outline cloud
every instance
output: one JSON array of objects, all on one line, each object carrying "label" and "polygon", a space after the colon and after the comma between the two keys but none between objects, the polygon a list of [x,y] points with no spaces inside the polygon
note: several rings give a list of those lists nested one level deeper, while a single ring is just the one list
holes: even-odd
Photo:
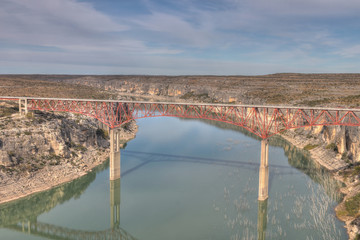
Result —
[{"label": "cloud", "polygon": [[[138,16],[135,21],[140,30],[148,33],[149,40],[158,42],[166,46],[175,46],[179,48],[214,49],[221,49],[242,48],[257,53],[258,49],[262,49],[269,46],[274,50],[283,46],[287,47],[291,45],[295,47],[299,45],[306,46],[310,50],[315,51],[320,47],[336,47],[342,43],[342,37],[337,35],[337,31],[344,30],[343,21],[349,22],[349,18],[353,18],[352,22],[360,21],[358,13],[360,9],[360,2],[356,0],[341,1],[335,0],[292,0],[288,1],[280,0],[269,1],[265,0],[215,0],[204,1],[198,0],[179,0],[170,7],[159,7],[160,3],[156,1],[147,1],[151,14]],[[347,25],[345,29],[351,26]]]},{"label": "cloud", "polygon": [[344,47],[339,50],[335,52],[334,53],[343,57],[348,58],[359,57],[360,55],[360,44],[354,44],[356,45]]},{"label": "cloud", "polygon": [[128,27],[113,21],[107,16],[95,10],[90,4],[69,0],[3,0],[1,4],[0,13],[0,39],[20,43],[53,46],[65,46],[69,44],[76,45],[82,45],[92,41],[92,39],[104,38],[103,34],[111,32],[118,32],[126,30]]},{"label": "cloud", "polygon": [[129,30],[129,26],[116,22],[106,15],[98,11],[90,4],[73,0],[4,0],[0,9],[0,40],[14,45],[15,43],[29,46],[33,45],[47,47],[53,47],[61,51],[70,51],[81,52],[90,51],[100,53],[117,51],[140,52],[146,54],[174,54],[180,52],[177,50],[158,47],[149,49],[143,41],[125,36],[124,31]]},{"label": "cloud", "polygon": [[360,9],[360,2],[356,0],[348,0],[344,1],[334,0],[270,0],[272,1],[264,0],[259,0],[255,1],[251,0],[226,0],[217,2],[220,4],[224,4],[230,6],[226,9],[230,9],[236,11],[247,12],[250,14],[260,16],[278,18],[282,18],[284,17],[292,19],[304,20],[308,18],[340,17],[348,17],[353,16],[358,17],[358,13]]},{"label": "cloud", "polygon": [[[162,74],[173,75],[200,74],[228,75],[231,74],[252,74],[256,73],[263,74],[280,71],[285,67],[280,63],[257,63],[246,61],[229,61],[213,59],[200,59],[188,57],[178,57],[170,55],[149,55],[126,53],[120,54],[116,52],[99,54],[96,52],[70,52],[60,52],[55,54],[52,52],[37,52],[22,50],[3,50],[0,50],[0,72],[6,72],[6,69],[15,69],[10,73],[15,73],[16,69],[12,66],[19,66],[20,69],[28,64],[34,65],[34,70],[30,72],[28,67],[26,73],[59,73],[63,72],[72,73],[95,73],[96,71],[100,74]],[[285,68],[289,71],[294,69]]]},{"label": "cloud", "polygon": [[358,16],[358,12],[360,9],[360,2],[356,0],[338,1],[340,0],[288,0],[290,1],[278,0],[267,1],[265,0],[253,1],[247,0],[250,4],[251,8],[257,11],[266,12],[270,15],[284,16],[305,17],[331,17]]},{"label": "cloud", "polygon": [[[291,71],[302,72],[335,70],[327,64],[360,55],[356,32],[359,19],[360,2],[353,0],[342,1],[334,0],[274,0],[270,1],[262,0],[186,0],[170,1],[150,0],[140,0],[145,11],[138,11],[134,9],[123,15],[110,15],[104,7],[101,11],[88,2],[75,0],[2,0],[0,4],[0,61],[4,64],[1,72],[6,72],[6,66],[14,70],[16,65],[22,66],[31,62],[35,72],[42,63],[54,71],[58,68],[57,72],[80,69],[80,72],[97,70],[101,73],[162,74],[255,74]],[[111,1],[110,7],[116,3]]]},{"label": "cloud", "polygon": [[149,35],[151,40],[163,43],[169,45],[180,45],[190,47],[198,47],[202,48],[208,46],[211,41],[211,35],[213,34],[210,30],[205,28],[201,26],[197,26],[190,21],[187,21],[184,16],[174,15],[170,14],[161,12],[152,12],[152,14],[141,16],[132,21],[143,31],[154,33]]}]

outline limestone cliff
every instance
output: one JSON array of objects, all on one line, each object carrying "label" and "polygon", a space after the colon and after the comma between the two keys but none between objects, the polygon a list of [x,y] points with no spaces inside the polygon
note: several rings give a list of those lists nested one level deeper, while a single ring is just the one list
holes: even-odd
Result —
[{"label": "limestone cliff", "polygon": [[302,129],[295,130],[296,133],[301,135],[305,137],[309,142],[314,142],[314,140],[318,140],[315,142],[318,146],[322,146],[331,152],[333,152],[336,158],[341,159],[348,164],[356,164],[360,162],[360,131],[358,127],[344,126],[316,126]]},{"label": "limestone cliff", "polygon": [[199,77],[195,76],[106,76],[100,77],[102,76],[79,76],[71,78],[64,78],[50,79],[54,81],[84,85],[106,90],[117,93],[123,97],[127,95],[151,99],[165,98],[169,98],[173,101],[184,101],[188,100],[202,102],[234,102],[241,103],[244,99],[244,91],[238,88],[236,89],[233,88],[233,79],[226,80],[213,76],[208,76],[209,80],[204,83],[204,81],[199,81]]},{"label": "limestone cliff", "polygon": [[[81,115],[68,113],[50,113],[38,112],[33,115],[30,114],[25,117],[11,111],[0,119],[0,203],[6,202],[20,198],[36,192],[47,190],[60,184],[74,180],[90,172],[97,166],[105,161],[109,156],[109,148],[108,131],[100,128],[97,120],[88,118]],[[123,143],[135,137],[137,127],[135,122],[131,122],[119,131]],[[0,110],[0,117],[3,112],[4,108]],[[10,109],[8,105],[6,109]]]},{"label": "limestone cliff", "polygon": [[123,98],[127,96],[141,98],[145,97],[154,100],[160,99],[164,97],[169,98],[173,101],[183,101],[188,99],[192,101],[229,103],[230,102],[246,104],[294,104],[314,106],[318,105],[347,106],[359,106],[360,74],[309,74],[284,73],[280,74],[276,74],[253,76],[209,76],[203,75],[165,76],[133,75],[18,75],[14,76],[4,75],[3,78],[8,79],[12,79],[16,78],[25,81],[29,79],[38,79],[54,82],[57,84],[79,84],[102,89],[119,95]]},{"label": "limestone cliff", "polygon": [[75,114],[68,114],[38,113],[35,117],[31,116],[26,118],[18,116],[10,117],[1,121],[0,150],[0,165],[4,169],[8,171],[22,172],[24,170],[28,172],[34,171],[43,168],[47,165],[57,165],[62,162],[71,162],[75,165],[92,152],[98,150],[105,149],[109,146],[109,142],[104,135],[103,131],[99,129],[95,121]]}]

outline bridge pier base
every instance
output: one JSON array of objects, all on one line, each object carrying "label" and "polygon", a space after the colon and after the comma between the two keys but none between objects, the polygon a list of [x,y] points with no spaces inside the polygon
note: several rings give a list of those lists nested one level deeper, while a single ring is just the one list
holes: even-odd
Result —
[{"label": "bridge pier base", "polygon": [[121,168],[120,149],[120,129],[110,129],[110,180],[113,180],[120,179],[121,175]]},{"label": "bridge pier base", "polygon": [[259,172],[259,186],[258,199],[259,201],[263,201],[267,199],[268,197],[268,186],[269,176],[268,157],[268,141],[269,140],[265,139],[261,141],[261,158]]},{"label": "bridge pier base", "polygon": [[26,98],[20,98],[19,101],[19,111],[20,115],[26,115],[28,112],[28,102]]}]

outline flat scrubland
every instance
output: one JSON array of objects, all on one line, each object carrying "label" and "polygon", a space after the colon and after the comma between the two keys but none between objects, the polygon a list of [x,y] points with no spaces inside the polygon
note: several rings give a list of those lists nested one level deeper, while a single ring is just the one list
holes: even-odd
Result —
[{"label": "flat scrubland", "polygon": [[69,98],[82,98],[105,99],[110,98],[111,94],[93,87],[87,86],[83,86],[79,87],[78,85],[66,83],[47,81],[45,75],[42,77],[31,75],[23,76],[25,75],[0,75],[0,96],[23,96],[34,97]]},{"label": "flat scrubland", "polygon": [[223,92],[238,89],[241,93],[242,103],[253,102],[268,104],[305,105],[308,106],[335,106],[360,107],[360,74],[306,74],[283,73],[257,76],[155,76],[133,75],[0,75],[0,95],[23,96],[60,97],[93,98],[108,98],[109,94],[88,86],[82,86],[80,89],[76,84],[81,84],[89,79],[93,82],[100,84],[113,81],[130,81],[138,83],[180,85],[191,85],[195,87],[207,86]]}]

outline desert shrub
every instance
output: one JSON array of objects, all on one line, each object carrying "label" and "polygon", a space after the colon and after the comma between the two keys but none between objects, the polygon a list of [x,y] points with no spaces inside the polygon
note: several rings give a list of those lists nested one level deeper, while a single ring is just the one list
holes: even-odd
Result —
[{"label": "desert shrub", "polygon": [[359,215],[360,205],[360,193],[350,198],[345,201],[345,207],[350,216],[354,216],[355,217]]},{"label": "desert shrub", "polygon": [[105,139],[108,139],[109,138],[109,134],[108,131],[105,130],[101,128],[98,128],[96,131],[96,135],[99,136],[100,136]]},{"label": "desert shrub", "polygon": [[302,149],[309,151],[317,147],[319,146],[316,144],[312,145],[314,144],[308,144]]},{"label": "desert shrub", "polygon": [[335,143],[331,143],[327,145],[326,148],[327,149],[334,150],[332,151],[338,152],[338,148],[336,144]]}]

